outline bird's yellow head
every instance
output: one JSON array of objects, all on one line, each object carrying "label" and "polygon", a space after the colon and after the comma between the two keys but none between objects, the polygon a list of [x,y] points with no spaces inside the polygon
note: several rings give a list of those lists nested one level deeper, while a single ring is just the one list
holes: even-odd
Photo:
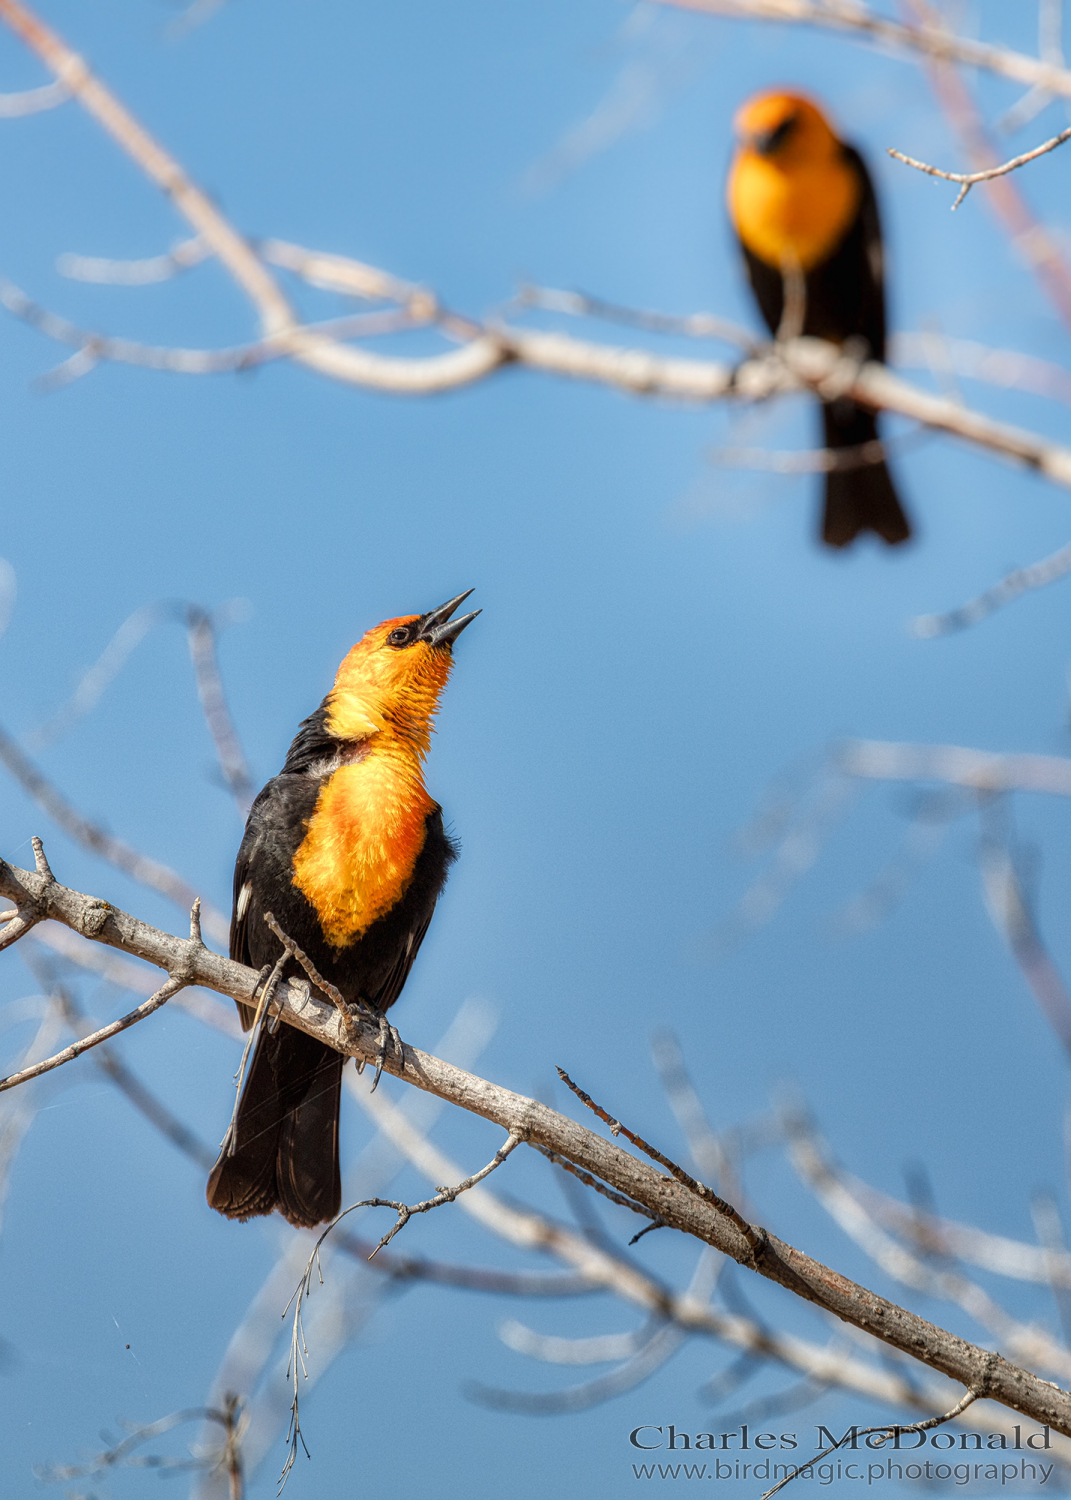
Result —
[{"label": "bird's yellow head", "polygon": [[840,144],[828,121],[814,102],[804,95],[785,91],[771,91],[754,96],[743,105],[735,117],[734,127],[742,152],[751,152],[788,169],[797,164],[813,164],[833,157],[839,152]]},{"label": "bird's yellow head", "polygon": [[331,735],[343,741],[361,741],[377,735],[400,742],[423,758],[429,747],[433,718],[452,667],[452,647],[455,640],[481,611],[474,611],[454,621],[450,618],[473,590],[469,590],[428,613],[389,619],[370,629],[343,659],[327,702],[326,728]]},{"label": "bird's yellow head", "polygon": [[858,212],[862,190],[861,176],[820,110],[808,97],[788,91],[772,91],[752,97],[738,112],[735,123],[738,146],[726,188],[730,217],[743,244],[760,260],[782,272],[794,265],[806,273],[826,259],[840,243]]}]

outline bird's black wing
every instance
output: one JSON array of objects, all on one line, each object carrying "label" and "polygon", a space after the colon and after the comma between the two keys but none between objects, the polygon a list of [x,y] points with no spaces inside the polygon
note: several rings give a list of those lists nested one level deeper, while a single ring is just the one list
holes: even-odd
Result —
[{"label": "bird's black wing", "polygon": [[[253,861],[257,839],[252,809],[236,860],[233,881],[232,908],[229,941],[229,955],[232,960],[252,967],[248,944],[249,907],[251,892],[250,868]],[[255,1013],[251,1007],[236,1001],[243,1029],[247,1031],[253,1023]]]},{"label": "bird's black wing", "polygon": [[874,187],[863,157],[853,147],[844,145],[844,154],[857,173],[862,186],[862,195],[856,220],[844,243],[854,238],[854,277],[857,303],[856,328],[852,330],[866,339],[873,359],[884,361],[886,349],[886,327],[884,277],[884,252],[880,216]]},{"label": "bird's black wing", "polygon": [[433,903],[406,937],[404,942],[399,948],[394,963],[384,976],[379,986],[368,998],[377,1010],[384,1011],[397,999],[407,979],[417,953],[428,930],[434,908]]},{"label": "bird's black wing", "polygon": [[782,320],[784,308],[784,283],[781,271],[760,258],[737,236],[744,259],[749,281],[763,318],[771,334],[776,335]]},{"label": "bird's black wing", "polygon": [[[229,951],[231,958],[257,970],[279,955],[279,944],[264,922],[264,912],[273,910],[285,930],[302,946],[307,946],[309,914],[306,903],[292,885],[292,858],[304,835],[306,821],[312,813],[318,793],[318,781],[308,776],[281,774],[267,783],[253,803],[235,865]],[[252,1008],[238,1004],[244,1027],[253,1024]]]},{"label": "bird's black wing", "polygon": [[806,308],[803,333],[839,344],[851,339],[865,341],[867,357],[883,361],[886,341],[882,237],[876,197],[863,158],[850,146],[841,147],[860,182],[860,200],[854,219],[830,256],[806,275]]}]

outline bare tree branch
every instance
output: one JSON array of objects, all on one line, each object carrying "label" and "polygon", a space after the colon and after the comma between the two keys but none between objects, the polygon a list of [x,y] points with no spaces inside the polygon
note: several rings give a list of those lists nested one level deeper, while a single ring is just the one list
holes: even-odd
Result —
[{"label": "bare tree branch", "polygon": [[[189,982],[187,976],[191,971],[188,954],[183,954],[179,958],[166,983],[132,1012],[84,1037],[52,1056],[0,1080],[0,1093],[20,1085],[80,1056],[84,1052],[99,1045],[155,1012]],[[191,946],[202,947],[199,922],[198,904],[196,900],[191,912]],[[12,925],[24,919],[16,916]]]},{"label": "bare tree branch", "polygon": [[[4,1101],[0,1113],[0,1220],[11,1181],[11,1173],[19,1151],[43,1100],[38,1090],[31,1088]],[[19,1059],[22,1069],[29,1066],[52,1051],[62,1032],[62,1018],[59,1007],[54,1000],[35,995],[20,1002],[11,1002],[2,1010],[4,1024],[13,1024],[32,1018],[38,1022],[34,1033]]]},{"label": "bare tree branch", "polygon": [[753,355],[761,353],[763,341],[747,330],[716,315],[701,313],[677,316],[649,310],[630,308],[588,294],[524,284],[507,307],[542,309],[576,317],[597,319],[659,334],[716,340],[734,345]]},{"label": "bare tree branch", "polygon": [[313,1269],[318,1269],[321,1246],[342,1219],[358,1209],[389,1207],[397,1214],[396,1222],[374,1247],[369,1258],[373,1259],[408,1222],[410,1218],[455,1201],[459,1196],[472,1189],[505,1162],[522,1140],[524,1135],[511,1129],[507,1139],[485,1166],[453,1187],[440,1187],[432,1197],[414,1205],[381,1198],[366,1199],[343,1210],[320,1234],[309,1256],[299,1283],[284,1311],[284,1317],[290,1306],[294,1306],[289,1363],[286,1374],[292,1377],[292,1397],[290,1426],[287,1436],[289,1451],[279,1479],[279,1488],[283,1487],[296,1460],[299,1442],[308,1456],[301,1430],[299,1403],[299,1373],[309,1377],[305,1362],[308,1353],[303,1326],[304,1301],[311,1294]]},{"label": "bare tree branch", "polygon": [[243,819],[248,815],[256,790],[229,708],[218,662],[216,622],[209,611],[193,605],[187,607],[187,635],[201,708],[215,747],[221,771]]},{"label": "bare tree branch", "polygon": [[[665,1317],[683,1329],[719,1340],[757,1362],[773,1361],[821,1383],[878,1401],[935,1414],[948,1409],[947,1387],[923,1387],[900,1371],[890,1371],[767,1327],[744,1308],[724,1312],[671,1289],[619,1253],[613,1253],[515,1201],[502,1201],[489,1189],[480,1186],[459,1200],[460,1207],[481,1225],[513,1245],[551,1254],[620,1298],[652,1314]],[[432,1183],[458,1177],[461,1168],[408,1122],[402,1110],[379,1093],[373,1096],[351,1072],[344,1075],[354,1096],[381,1130]],[[973,1419],[988,1430],[1013,1435],[1013,1424],[998,1411]],[[871,1339],[849,1326],[846,1332],[869,1350]],[[724,1273],[719,1282],[728,1293],[731,1279]],[[881,1345],[888,1362],[896,1352]],[[1061,1462],[1071,1462],[1059,1449]],[[1037,1247],[1025,1247],[1038,1256]]]},{"label": "bare tree branch", "polygon": [[[159,987],[151,970],[84,939],[64,926],[46,922],[35,926],[33,934],[25,940],[29,945],[40,944],[69,963],[119,987],[148,997]],[[169,1003],[204,1024],[235,1040],[242,1040],[243,1034],[235,1009],[204,990],[187,989],[176,994]]]},{"label": "bare tree branch", "polygon": [[178,243],[166,254],[134,260],[121,260],[67,253],[57,257],[56,269],[62,275],[71,279],[100,284],[139,286],[159,283],[196,266],[211,258],[212,252],[198,235]]},{"label": "bare tree branch", "polygon": [[[1063,23],[1063,0],[1038,0],[1038,54],[1045,61],[1055,66],[1064,67],[1065,61],[1062,39]],[[1033,120],[1052,100],[1051,94],[1039,85],[1034,85],[998,120],[998,127],[1003,134],[1011,134]]]},{"label": "bare tree branch", "polygon": [[[999,177],[985,184],[988,202],[1014,246],[1036,276],[1041,287],[1065,323],[1071,326],[1071,271],[1060,243],[1032,211],[1018,183],[1010,178]],[[928,62],[927,69],[934,92],[975,171],[986,171],[1000,166],[1002,153],[994,142],[972,94],[959,70],[945,62]],[[926,0],[903,0],[903,4],[923,25],[938,28],[946,24],[943,15]]]},{"label": "bare tree branch", "polygon": [[1071,405],[1071,373],[1061,364],[1017,351],[998,348],[970,340],[937,336],[931,331],[894,333],[890,341],[889,363],[907,368],[932,368],[934,348],[938,345],[942,360],[955,374],[1006,389],[1016,389]]},{"label": "bare tree branch", "polygon": [[[135,1426],[128,1437],[79,1465],[42,1465],[36,1470],[39,1481],[47,1483],[103,1474],[120,1467],[151,1469],[164,1473],[203,1469],[218,1471],[227,1476],[230,1500],[241,1500],[244,1492],[240,1446],[244,1423],[241,1402],[237,1396],[229,1395],[222,1408],[197,1407],[180,1410],[154,1422]],[[192,1421],[205,1422],[223,1427],[224,1441],[222,1450],[214,1454],[181,1458],[137,1454],[136,1450],[144,1443]]]},{"label": "bare tree branch", "polygon": [[1071,98],[1071,72],[1053,63],[951,33],[943,27],[930,25],[910,26],[876,13],[858,0],[739,0],[657,0],[673,7],[744,20],[762,20],[844,31],[897,52],[907,52],[945,62],[957,63],[994,73],[1020,83],[1044,89],[1049,94]]},{"label": "bare tree branch", "polygon": [[57,81],[51,84],[25,91],[6,93],[0,93],[0,118],[16,118],[48,110],[66,102],[72,96],[63,84]]},{"label": "bare tree branch", "polygon": [[393,1251],[380,1252],[371,1260],[374,1244],[341,1231],[335,1237],[335,1245],[396,1282],[418,1281],[496,1295],[506,1295],[524,1298],[568,1298],[591,1295],[601,1289],[581,1275],[564,1273],[513,1272],[491,1267],[450,1264],[420,1256],[405,1256]]},{"label": "bare tree branch", "polygon": [[[432,1092],[515,1133],[546,1146],[657,1213],[668,1224],[713,1246],[758,1274],[970,1388],[990,1366],[990,1354],[852,1282],[768,1233],[753,1228],[754,1242],[712,1204],[672,1176],[666,1176],[559,1113],[407,1046],[385,1058],[387,1070],[417,1087]],[[186,983],[202,984],[249,1005],[260,977],[254,971],[214,953],[196,941],[178,939],[105,904],[61,886],[48,869],[29,872],[0,862],[0,894],[9,898],[26,920],[56,919],[98,941],[159,964]],[[371,1061],[377,1052],[378,1033],[359,1017],[350,1029],[334,1006],[313,996],[307,982],[290,981],[276,991],[281,1018],[339,1051]],[[1071,1437],[1071,1397],[1030,1373],[999,1359],[992,1372],[991,1398]]]},{"label": "bare tree branch", "polygon": [[[115,1086],[155,1129],[180,1151],[204,1170],[210,1170],[218,1153],[203,1142],[166,1106],[118,1056],[108,1045],[98,1044],[93,1055],[96,1064]],[[54,997],[68,1026],[83,1040],[100,1029],[81,1011],[69,989],[55,980],[54,976],[43,972],[42,977],[50,994]]]},{"label": "bare tree branch", "polygon": [[1062,1288],[1071,1290],[1071,1253],[1060,1253],[958,1223],[907,1205],[881,1192],[847,1173],[840,1175],[853,1194],[876,1220],[911,1242],[927,1255],[954,1256],[960,1260],[1002,1276],[1043,1285],[1054,1282]]},{"label": "bare tree branch", "polygon": [[[859,364],[834,347],[809,339],[788,340],[774,355],[747,361],[737,369],[713,363],[656,357],[641,351],[585,344],[559,334],[485,326],[438,311],[435,318],[447,332],[466,340],[458,351],[421,358],[401,359],[346,345],[301,323],[264,261],[179,166],[90,71],[84,61],[18,0],[0,0],[0,18],[33,50],[151,180],[164,191],[258,309],[263,337],[292,359],[336,380],[400,394],[421,395],[469,384],[512,362],[570,378],[607,384],[632,393],[706,402],[729,395],[754,401],[799,388],[848,396],[872,408],[889,409],[1030,465],[1065,486],[1071,486],[1071,451],[917,390],[878,364]],[[291,247],[307,275],[309,253]],[[99,340],[90,348],[94,358],[101,357]]]},{"label": "bare tree branch", "polygon": [[1045,1017],[1067,1053],[1071,1057],[1071,996],[1041,936],[1028,894],[1021,879],[1011,841],[1007,809],[991,802],[984,802],[980,810],[983,831],[979,849],[979,858],[986,908],[995,926],[1008,947]]},{"label": "bare tree branch", "polygon": [[964,747],[849,739],[833,747],[830,754],[834,765],[847,776],[888,781],[940,782],[963,787],[978,792],[1020,791],[1071,797],[1071,758],[1019,753],[997,754]]},{"label": "bare tree branch", "polygon": [[970,173],[950,172],[920,161],[893,148],[887,148],[888,154],[898,160],[928,175],[947,181],[960,184],[961,188],[952,205],[952,210],[957,209],[967,196],[971,188],[979,183],[993,180],[1014,171],[1063,144],[1071,137],[1071,126],[1037,147],[996,166]]},{"label": "bare tree branch", "polygon": [[1027,592],[1043,588],[1065,577],[1071,570],[1071,545],[1066,545],[1035,564],[1013,570],[997,583],[972,599],[948,612],[917,616],[911,622],[911,629],[917,636],[928,638],[951,633],[974,625]]},{"label": "bare tree branch", "polygon": [[1071,1354],[1039,1327],[1025,1325],[1013,1318],[976,1284],[957,1271],[931,1268],[880,1229],[848,1188],[811,1120],[796,1108],[785,1114],[791,1161],[800,1177],[839,1226],[852,1238],[882,1270],[904,1285],[957,1304],[1018,1358],[1040,1366],[1066,1380],[1071,1380]]},{"label": "bare tree branch", "polygon": [[[558,1391],[538,1393],[505,1390],[471,1382],[466,1391],[470,1398],[493,1409],[515,1411],[533,1415],[549,1415],[588,1410],[642,1384],[667,1362],[689,1337],[686,1332],[662,1317],[654,1317],[634,1333],[574,1339],[541,1336],[513,1319],[499,1327],[499,1337],[512,1349],[542,1362],[571,1365],[616,1361],[619,1367],[593,1380]],[[708,1250],[702,1251],[685,1295],[705,1304],[709,1302],[723,1264]]]}]

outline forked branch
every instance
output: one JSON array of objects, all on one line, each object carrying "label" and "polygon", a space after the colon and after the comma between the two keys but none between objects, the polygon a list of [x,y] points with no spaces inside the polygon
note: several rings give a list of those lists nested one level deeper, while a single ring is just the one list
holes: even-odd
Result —
[{"label": "forked branch", "polygon": [[946,171],[911,157],[894,148],[888,148],[888,155],[928,175],[960,185],[960,190],[952,205],[953,211],[959,207],[973,186],[1005,175],[1050,152],[1071,138],[1071,126],[1036,148],[991,168],[969,173]]}]

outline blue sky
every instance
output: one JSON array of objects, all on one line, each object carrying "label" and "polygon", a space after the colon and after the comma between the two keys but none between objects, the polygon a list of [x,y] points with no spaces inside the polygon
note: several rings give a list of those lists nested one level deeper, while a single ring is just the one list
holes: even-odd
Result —
[{"label": "blue sky", "polygon": [[[912,615],[951,606],[1068,541],[1068,495],[945,439],[918,443],[896,461],[920,540],[894,556],[867,543],[840,557],[816,548],[813,482],[718,469],[707,453],[725,445],[807,446],[814,438],[806,402],[759,413],[677,408],[516,371],[438,400],[406,401],[344,388],[279,364],[237,378],[183,379],[110,366],[50,396],[32,384],[63,352],[5,314],[0,324],[0,473],[7,502],[0,550],[17,574],[18,600],[0,652],[3,723],[22,736],[46,721],[132,610],[159,598],[250,602],[220,647],[233,710],[258,782],[272,774],[351,643],[372,623],[472,588],[484,613],[460,644],[427,777],[464,849],[395,1018],[404,1038],[431,1049],[464,999],[481,996],[500,1017],[477,1070],[517,1090],[556,1099],[556,1063],[667,1151],[685,1151],[648,1057],[653,1030],[675,1030],[716,1128],[762,1112],[786,1082],[802,1089],[850,1170],[900,1196],[904,1162],[926,1160],[942,1212],[1031,1239],[1030,1190],[1047,1185],[1065,1205],[1065,1061],[984,910],[975,858],[977,822],[963,818],[887,920],[846,942],[832,937],[829,918],[873,879],[903,838],[908,791],[869,788],[772,922],[716,962],[709,940],[756,874],[733,847],[772,777],[844,734],[1068,754],[1068,588],[1059,585],[956,637],[922,642],[906,630]],[[887,144],[951,165],[961,160],[919,69],[835,38],[610,3],[495,6],[229,4],[188,36],[169,36],[171,8],[129,1],[90,9],[55,0],[45,13],[248,235],[271,235],[367,261],[431,286],[453,307],[480,314],[527,279],[675,312],[705,309],[756,325],[720,206],[732,113],[750,91],[784,81],[813,90],[872,163],[887,226],[892,322],[1068,361],[1068,335],[976,194],[952,217],[950,192],[887,159]],[[44,1090],[4,1205],[6,1467],[13,1494],[36,1493],[33,1464],[74,1461],[120,1420],[147,1421],[204,1398],[230,1334],[278,1253],[275,1226],[227,1224],[205,1207],[201,1173],[152,1133],[86,1060]],[[627,1432],[641,1422],[720,1423],[696,1392],[728,1356],[695,1341],[644,1387],[590,1412],[551,1420],[490,1412],[465,1399],[466,1380],[536,1391],[584,1377],[524,1361],[495,1338],[504,1315],[562,1334],[635,1328],[640,1315],[605,1298],[531,1306],[420,1287],[386,1301],[309,1396],[302,1418],[314,1460],[294,1468],[289,1495],[499,1492],[617,1496],[630,1477]],[[0,271],[47,305],[88,326],[163,343],[226,345],[255,332],[250,308],[217,266],[144,290],[78,285],[55,273],[58,254],[153,255],[186,233],[169,207],[74,105],[2,127]],[[75,803],[226,907],[241,823],[217,781],[180,630],[164,625],[142,644],[94,712],[41,760]],[[206,1141],[220,1138],[230,1105],[235,1045],[167,1011],[125,1038],[122,1054]],[[0,783],[5,858],[24,863],[41,831],[59,878],[176,929],[175,911],[72,845],[6,780]],[[902,1299],[803,1193],[776,1151],[748,1170],[756,1212],[785,1239]],[[1034,857],[1039,919],[1057,962],[1068,968],[1069,808],[1020,797],[1015,816]],[[530,1264],[447,1209],[406,1229],[409,1251],[488,1264]],[[970,404],[1059,438],[1067,417],[1053,402],[964,383]],[[1067,234],[1064,156],[1034,164],[1021,185],[1043,220]],[[446,1111],[435,1135],[470,1170],[494,1152],[490,1128]],[[566,1212],[545,1163],[513,1159],[498,1188]],[[695,1258],[689,1245],[655,1234],[635,1251],[639,1262],[682,1285]],[[1032,9],[980,5],[981,34],[1032,49]],[[831,1397],[790,1420],[810,1443],[814,1421],[874,1421],[886,1414],[858,1399]],[[824,1327],[776,1290],[747,1288],[767,1317],[819,1340]],[[0,85],[17,90],[44,81],[32,57],[0,34]],[[0,966],[0,994],[13,1001],[36,988],[14,952]],[[157,1482],[137,1472],[83,1485],[122,1498]],[[1022,150],[1066,123],[1055,106],[1008,144]],[[1010,86],[982,79],[977,93],[992,116],[1016,98]],[[963,1314],[916,1296],[910,1305],[977,1338]],[[344,1116],[345,1150],[354,1160],[370,1129],[355,1109]],[[1052,1307],[1012,1287],[1012,1308],[1055,1326]],[[283,1455],[280,1439],[249,1491],[268,1496]],[[86,1005],[117,1014],[121,998],[82,986]],[[339,300],[303,293],[311,315],[345,311]],[[755,1394],[790,1383],[774,1371],[754,1381]],[[424,1185],[406,1171],[396,1189],[412,1200]]]}]

